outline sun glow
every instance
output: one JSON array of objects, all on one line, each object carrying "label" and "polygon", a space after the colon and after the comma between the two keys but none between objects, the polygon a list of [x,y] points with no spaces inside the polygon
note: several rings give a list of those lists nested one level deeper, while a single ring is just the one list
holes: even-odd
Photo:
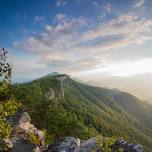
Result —
[{"label": "sun glow", "polygon": [[91,71],[91,72],[95,73],[94,72],[106,74],[113,76],[125,76],[123,77],[129,76],[145,73],[152,73],[152,58],[146,58],[138,61],[130,62],[129,62],[113,64],[109,64],[104,68],[102,68]]}]

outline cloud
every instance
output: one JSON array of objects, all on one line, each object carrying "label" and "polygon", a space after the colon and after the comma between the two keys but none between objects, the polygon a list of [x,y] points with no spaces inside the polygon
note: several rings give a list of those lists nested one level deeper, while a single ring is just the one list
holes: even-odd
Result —
[{"label": "cloud", "polygon": [[90,69],[98,68],[100,65],[100,68],[105,66],[104,59],[103,59],[99,57],[86,57],[82,59],[74,58],[76,59],[65,59],[65,58],[58,60],[52,60],[48,62],[47,66],[51,68],[51,69],[54,68],[59,71],[63,71],[69,73],[75,73],[75,74],[83,71],[92,70]]},{"label": "cloud", "polygon": [[66,16],[65,14],[57,14],[56,17],[57,21],[59,21],[67,17]]},{"label": "cloud", "polygon": [[[77,62],[82,63],[82,61],[80,61],[80,57],[82,53],[78,48],[79,48],[78,44],[80,43],[80,37],[79,30],[89,24],[89,20],[83,17],[73,18],[75,17],[65,17],[67,16],[62,14],[58,14],[56,17],[57,19],[57,23],[54,27],[50,25],[46,25],[45,29],[44,30],[40,35],[30,36],[24,41],[22,42],[14,42],[14,46],[20,48],[24,49],[24,50],[36,55],[39,64],[43,63],[48,66],[52,65],[57,68],[62,67],[61,69],[67,65],[70,69],[70,64],[73,65],[77,65]],[[69,59],[69,66],[66,64]],[[82,60],[88,56],[84,57]]]},{"label": "cloud", "polygon": [[[122,14],[115,18],[98,24],[94,27],[90,27],[88,26],[94,22],[83,17],[77,17],[68,16],[64,14],[56,14],[56,23],[54,26],[50,25],[46,25],[44,31],[40,34],[30,36],[26,39],[24,41],[14,42],[15,47],[21,48],[30,53],[34,54],[37,60],[38,64],[43,64],[47,67],[52,69],[56,71],[61,71],[70,73],[72,72],[76,73],[93,69],[102,68],[107,66],[108,58],[111,54],[113,55],[117,53],[110,53],[111,49],[113,52],[123,47],[124,48],[131,45],[141,45],[151,40],[152,40],[152,20],[139,18],[135,13],[131,12],[126,14]],[[131,52],[127,51],[130,55],[131,55]],[[138,53],[133,55],[138,56]],[[123,52],[121,57],[122,59]]]},{"label": "cloud", "polygon": [[67,3],[67,1],[63,0],[57,0],[56,5],[58,7],[62,7],[66,5]]},{"label": "cloud", "polygon": [[101,9],[105,12],[102,12],[102,15],[99,17],[103,16],[102,17],[106,16],[107,13],[111,13],[113,8],[111,3],[109,2],[103,5],[102,4],[100,1],[94,0],[92,1],[92,5],[99,9]]},{"label": "cloud", "polygon": [[111,13],[112,9],[112,4],[111,3],[107,3],[104,7],[104,8],[107,13]]},{"label": "cloud", "polygon": [[136,0],[136,2],[133,7],[135,8],[139,8],[143,6],[145,2],[145,0]]},{"label": "cloud", "polygon": [[[48,69],[46,65],[41,63],[42,64],[37,64],[37,59],[32,57],[33,56],[29,55],[28,56],[24,54],[24,56],[20,56],[19,58],[13,54],[14,50],[9,50],[8,59],[8,60],[12,67],[13,71],[13,81],[18,82],[29,81],[35,79],[33,78],[38,78],[41,74],[41,76],[46,74],[47,74]],[[40,73],[39,74],[39,75],[36,74]],[[34,69],[34,73],[33,71]]]},{"label": "cloud", "polygon": [[[144,43],[147,41],[152,39],[151,35],[152,33],[152,20],[143,19],[139,18],[134,13],[130,12],[130,13],[121,15],[117,18],[111,20],[100,24],[95,28],[84,33],[81,40],[84,41],[93,41],[96,39],[103,39],[109,37],[109,39],[106,39],[106,42],[96,43],[95,46],[96,46],[107,49],[112,48],[123,47],[131,44],[135,44],[139,45]],[[119,39],[117,38],[115,37],[119,37]]]},{"label": "cloud", "polygon": [[35,16],[34,19],[35,21],[39,22],[44,20],[45,18],[45,16]]},{"label": "cloud", "polygon": [[49,25],[46,25],[45,28],[46,33],[43,33],[43,36],[47,35],[45,34],[47,33],[51,33],[53,29],[53,27]]},{"label": "cloud", "polygon": [[104,71],[102,72],[107,72],[113,74],[111,75],[120,76],[129,76],[139,74],[148,73],[152,73],[152,69],[150,68],[152,65],[152,58],[145,58],[137,61],[127,62],[120,64],[109,64],[107,67],[102,69]]},{"label": "cloud", "polygon": [[96,6],[94,7],[99,7],[99,5],[97,1],[93,0],[92,3],[92,5]]}]

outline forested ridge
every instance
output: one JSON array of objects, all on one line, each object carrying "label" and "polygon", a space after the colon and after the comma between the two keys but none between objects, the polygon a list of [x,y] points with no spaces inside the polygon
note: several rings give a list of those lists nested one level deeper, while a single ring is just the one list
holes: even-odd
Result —
[{"label": "forested ridge", "polygon": [[[152,105],[147,104],[135,97],[130,94],[120,91],[116,89],[108,89],[97,87],[90,86],[76,81],[72,79],[68,76],[63,74],[63,75],[58,74],[54,75],[50,74],[37,80],[27,83],[23,84],[17,84],[13,86],[14,90],[15,97],[22,102],[25,110],[29,112],[35,125],[39,128],[47,130],[47,140],[52,143],[66,136],[71,136],[78,137],[82,139],[85,139],[101,134],[104,136],[110,137],[123,138],[128,141],[144,145],[146,151],[150,151],[152,148],[152,140],[151,136],[152,134],[151,130],[152,126]],[[62,80],[63,76],[65,79]]]}]

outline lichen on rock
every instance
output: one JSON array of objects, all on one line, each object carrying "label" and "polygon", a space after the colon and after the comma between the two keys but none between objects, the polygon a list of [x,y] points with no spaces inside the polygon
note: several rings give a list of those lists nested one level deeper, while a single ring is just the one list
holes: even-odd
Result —
[{"label": "lichen on rock", "polygon": [[40,130],[39,130],[32,124],[31,123],[31,119],[28,113],[26,112],[18,112],[17,114],[7,120],[11,123],[13,129],[12,130],[11,137],[12,138],[3,140],[0,144],[4,146],[4,148],[6,147],[5,151],[10,152],[120,152],[118,151],[127,152],[144,152],[142,145],[136,144],[130,144],[123,140],[116,140],[112,138],[108,138],[100,136],[95,137],[84,141],[85,140],[80,140],[79,138],[69,137],[65,137],[64,139],[60,140],[55,143],[48,146],[45,143],[45,137],[44,133]]},{"label": "lichen on rock", "polygon": [[8,120],[11,124],[13,129],[12,130],[11,134],[11,138],[3,141],[3,144],[7,146],[8,149],[10,149],[9,152],[33,152],[34,149],[40,149],[40,151],[46,149],[45,141],[45,137],[44,133],[40,130],[39,130],[32,124],[31,123],[31,119],[28,113],[26,112],[18,112],[17,114],[13,116]]}]

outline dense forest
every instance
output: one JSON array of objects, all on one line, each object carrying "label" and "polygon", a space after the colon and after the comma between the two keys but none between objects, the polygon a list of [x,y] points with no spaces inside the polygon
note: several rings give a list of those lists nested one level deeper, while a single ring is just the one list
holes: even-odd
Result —
[{"label": "dense forest", "polygon": [[[94,87],[78,82],[70,78],[69,76],[57,74],[57,75],[52,74],[26,84],[17,84],[13,86],[14,90],[15,97],[23,103],[24,107],[30,114],[34,123],[38,128],[45,129],[48,134],[48,141],[53,142],[57,140],[66,136],[71,136],[78,137],[82,139],[85,139],[101,134],[104,136],[120,138],[124,138],[126,140],[144,145],[145,149],[150,152],[152,148],[151,127],[152,129],[152,106],[127,93],[114,89],[111,90],[106,88]],[[62,78],[64,79],[62,83]]]},{"label": "dense forest", "polygon": [[[106,142],[105,147],[105,152],[109,152],[111,151],[107,145],[109,145],[117,139],[123,138],[130,142],[142,144],[146,152],[150,152],[152,148],[151,127],[152,129],[152,106],[127,93],[114,89],[109,89],[90,86],[71,79],[69,75],[54,73],[28,83],[11,85],[11,76],[12,68],[6,61],[7,58],[5,50],[2,50],[1,59],[1,67],[0,98],[0,141],[11,138],[12,127],[8,120],[9,116],[10,117],[19,111],[27,111],[31,116],[33,124],[44,132],[46,136],[46,142],[49,144],[53,143],[67,136],[77,137],[85,140],[92,137],[96,137],[102,135],[102,141]],[[1,144],[0,144],[0,152],[8,149]]]}]

